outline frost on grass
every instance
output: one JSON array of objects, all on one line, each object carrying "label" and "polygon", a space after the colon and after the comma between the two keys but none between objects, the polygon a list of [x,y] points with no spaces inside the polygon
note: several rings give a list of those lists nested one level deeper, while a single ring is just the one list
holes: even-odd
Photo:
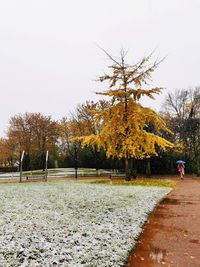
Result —
[{"label": "frost on grass", "polygon": [[81,266],[90,267],[124,266],[129,252],[133,247],[145,221],[157,202],[166,194],[170,191],[170,189],[154,187],[127,186],[117,186],[93,185],[73,183],[37,184],[1,185],[0,190],[0,266],[8,267],[25,266],[56,266],[77,267]]}]

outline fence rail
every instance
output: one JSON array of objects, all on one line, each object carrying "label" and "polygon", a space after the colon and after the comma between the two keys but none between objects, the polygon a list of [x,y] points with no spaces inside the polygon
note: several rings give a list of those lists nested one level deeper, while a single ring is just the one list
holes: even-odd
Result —
[{"label": "fence rail", "polygon": [[[91,177],[95,176],[100,177],[104,176],[113,177],[117,177],[124,176],[124,172],[121,170],[100,169],[99,170],[88,168],[79,168],[81,169],[77,169],[77,173],[78,177]],[[48,169],[47,174],[47,178],[68,178],[75,177],[76,170],[73,168],[59,168],[55,169]],[[41,170],[34,170],[32,171],[24,171],[22,174],[22,179],[38,179],[45,178],[46,176],[46,172]],[[0,173],[0,180],[7,180],[5,179],[11,180],[15,180],[19,178],[20,180],[20,172],[8,172],[4,173]]]}]

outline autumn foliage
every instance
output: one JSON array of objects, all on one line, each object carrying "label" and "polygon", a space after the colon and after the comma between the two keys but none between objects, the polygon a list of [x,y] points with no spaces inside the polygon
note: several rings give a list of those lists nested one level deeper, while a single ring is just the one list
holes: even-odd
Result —
[{"label": "autumn foliage", "polygon": [[39,169],[44,167],[44,157],[47,149],[50,153],[48,167],[87,167],[99,169],[123,169],[125,164],[126,179],[130,179],[132,169],[136,170],[140,173],[161,173],[176,174],[176,162],[179,158],[186,161],[186,173],[196,173],[200,175],[200,93],[199,87],[177,90],[172,93],[168,93],[162,112],[159,114],[152,109],[141,104],[141,99],[145,97],[154,99],[155,95],[162,93],[162,87],[152,87],[152,76],[160,62],[152,60],[153,55],[142,58],[138,63],[126,64],[126,53],[122,50],[119,58],[114,58],[104,50],[111,62],[106,73],[99,77],[98,81],[105,85],[107,89],[96,93],[102,98],[96,102],[89,100],[82,104],[78,104],[75,110],[68,116],[56,121],[49,116],[45,116],[40,113],[25,113],[12,116],[9,121],[6,137],[0,139],[0,171],[18,170],[20,155],[24,149],[25,157],[23,163],[23,169]]},{"label": "autumn foliage", "polygon": [[109,66],[110,74],[105,74],[98,79],[102,82],[107,81],[109,85],[109,89],[103,92],[98,92],[98,94],[110,97],[111,104],[107,109],[102,111],[98,109],[94,110],[96,123],[101,123],[101,128],[99,133],[89,135],[82,137],[83,145],[97,145],[99,149],[103,147],[106,151],[107,157],[125,158],[126,167],[125,165],[127,178],[130,174],[129,159],[134,158],[142,158],[149,157],[153,155],[157,155],[157,148],[159,147],[164,150],[173,146],[171,143],[162,137],[162,131],[170,131],[166,126],[164,121],[154,110],[142,106],[139,101],[143,95],[154,99],[154,94],[159,94],[163,88],[158,87],[147,89],[147,82],[158,65],[158,61],[151,64],[149,63],[150,57],[144,57],[139,63],[132,65],[125,64],[125,54],[122,50],[120,62],[116,60],[107,53],[113,64]]}]

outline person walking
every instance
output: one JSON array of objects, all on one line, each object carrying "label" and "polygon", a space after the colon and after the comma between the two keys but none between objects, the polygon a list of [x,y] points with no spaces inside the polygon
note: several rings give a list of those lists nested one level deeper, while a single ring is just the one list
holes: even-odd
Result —
[{"label": "person walking", "polygon": [[184,172],[184,165],[182,164],[178,164],[178,172],[180,173],[180,177],[183,181],[184,177],[183,179],[185,173]]}]

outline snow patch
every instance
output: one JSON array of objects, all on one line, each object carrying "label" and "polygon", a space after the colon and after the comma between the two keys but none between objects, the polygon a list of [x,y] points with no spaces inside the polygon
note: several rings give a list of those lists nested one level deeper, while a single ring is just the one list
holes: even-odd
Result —
[{"label": "snow patch", "polygon": [[153,209],[158,201],[172,189],[167,188],[134,186],[119,186],[95,185],[76,183],[60,183],[44,184],[27,184],[5,185],[1,186],[0,191],[0,266],[19,266],[23,267],[40,266],[95,267],[105,267],[109,266],[116,267],[124,266],[128,256],[142,230],[143,225],[147,219],[148,215]]}]

